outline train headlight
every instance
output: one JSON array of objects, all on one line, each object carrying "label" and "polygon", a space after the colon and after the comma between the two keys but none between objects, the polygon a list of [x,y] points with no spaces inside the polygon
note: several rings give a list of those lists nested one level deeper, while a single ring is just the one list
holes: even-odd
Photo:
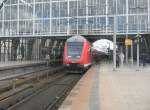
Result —
[{"label": "train headlight", "polygon": [[71,56],[68,56],[68,58],[71,58]]},{"label": "train headlight", "polygon": [[77,56],[75,57],[80,58],[82,56]]}]

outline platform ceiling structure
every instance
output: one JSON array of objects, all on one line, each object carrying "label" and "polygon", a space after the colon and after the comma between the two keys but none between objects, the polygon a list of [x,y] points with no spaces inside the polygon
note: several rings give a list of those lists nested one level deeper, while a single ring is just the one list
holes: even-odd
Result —
[{"label": "platform ceiling structure", "polygon": [[150,0],[7,0],[3,7],[0,11],[0,37],[26,37],[31,36],[29,37],[36,36],[66,36],[75,34],[86,35],[112,35],[114,30],[113,26],[114,20],[114,16],[117,16],[117,34],[137,34],[138,32],[142,34],[146,34],[150,32]]}]

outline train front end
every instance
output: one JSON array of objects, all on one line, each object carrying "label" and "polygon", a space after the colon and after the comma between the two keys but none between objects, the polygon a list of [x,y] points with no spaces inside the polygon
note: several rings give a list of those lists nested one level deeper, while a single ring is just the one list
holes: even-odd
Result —
[{"label": "train front end", "polygon": [[89,51],[91,46],[90,44],[84,37],[80,36],[74,36],[70,38],[66,41],[64,49],[64,58],[63,60],[64,64],[69,72],[72,73],[80,73],[85,71],[90,65],[91,64],[90,53]]}]

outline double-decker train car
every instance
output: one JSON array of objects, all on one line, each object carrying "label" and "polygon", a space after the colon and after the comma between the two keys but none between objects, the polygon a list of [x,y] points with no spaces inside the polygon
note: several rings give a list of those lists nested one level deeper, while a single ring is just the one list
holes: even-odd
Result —
[{"label": "double-decker train car", "polygon": [[68,39],[67,40],[65,43],[64,51],[63,62],[66,67],[68,71],[68,72],[73,73],[80,73],[88,69],[88,68],[91,64],[91,57],[90,53],[91,43],[82,36],[76,35],[77,36],[73,36]]}]

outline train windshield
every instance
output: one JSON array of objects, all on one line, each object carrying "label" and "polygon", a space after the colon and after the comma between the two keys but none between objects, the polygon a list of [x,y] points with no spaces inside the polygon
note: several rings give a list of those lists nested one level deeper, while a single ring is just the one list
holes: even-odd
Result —
[{"label": "train windshield", "polygon": [[67,44],[68,52],[68,56],[81,56],[81,54],[83,46],[83,42],[68,42]]}]

